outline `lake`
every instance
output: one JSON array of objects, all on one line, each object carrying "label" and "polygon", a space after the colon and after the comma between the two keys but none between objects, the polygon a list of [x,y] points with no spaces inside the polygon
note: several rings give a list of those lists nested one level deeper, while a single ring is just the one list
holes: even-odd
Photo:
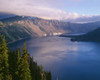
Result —
[{"label": "lake", "polygon": [[16,47],[20,47],[22,48],[24,42],[26,42],[28,51],[29,52],[31,56],[33,56],[35,61],[40,65],[42,64],[44,68],[44,70],[49,71],[51,71],[52,75],[52,80],[56,80],[57,77],[58,79],[59,80],[100,80],[100,43],[94,42],[71,42],[69,38],[59,37],[55,36],[53,37],[44,37],[33,39],[33,38],[31,39],[23,40],[13,43],[9,45],[9,48],[14,49],[18,48]]}]

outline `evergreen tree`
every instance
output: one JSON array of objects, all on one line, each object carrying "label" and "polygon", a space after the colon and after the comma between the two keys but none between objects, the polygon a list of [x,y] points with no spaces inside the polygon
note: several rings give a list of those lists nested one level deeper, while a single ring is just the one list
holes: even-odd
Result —
[{"label": "evergreen tree", "polygon": [[44,80],[44,76],[43,67],[42,65],[40,66],[41,72],[41,80]]},{"label": "evergreen tree", "polygon": [[29,60],[31,74],[32,78],[32,80],[41,80],[41,74],[40,67],[36,64],[38,63],[34,62],[33,57],[30,57],[30,62]]},{"label": "evergreen tree", "polygon": [[4,37],[2,36],[0,36],[1,39],[0,44],[0,80],[9,80],[10,79],[9,72],[8,58],[8,50],[6,42]]},{"label": "evergreen tree", "polygon": [[29,67],[28,58],[29,58],[28,53],[26,48],[26,44],[24,44],[22,55],[21,61],[20,64],[20,70],[19,68],[20,71],[19,76],[20,80],[31,80],[31,76]]},{"label": "evergreen tree", "polygon": [[30,64],[29,68],[30,68],[32,80],[36,80],[35,77],[35,65],[33,61],[33,57],[31,58],[30,56],[29,66]]},{"label": "evergreen tree", "polygon": [[15,75],[15,79],[13,80],[20,80],[20,64],[21,58],[21,54],[20,47],[16,52],[16,68]]},{"label": "evergreen tree", "polygon": [[10,50],[12,51],[10,51],[8,50],[6,42],[4,37],[2,36],[0,36],[0,80],[51,80],[51,73],[49,72],[44,72],[43,68],[42,66],[38,66],[36,62],[33,61],[33,57],[30,57],[30,56],[27,51],[26,46],[26,44],[24,44],[23,50],[22,54],[20,50],[21,49],[19,49],[15,51]]},{"label": "evergreen tree", "polygon": [[46,78],[46,80],[51,80],[51,72],[45,72]]},{"label": "evergreen tree", "polygon": [[17,80],[15,78],[16,74],[15,76],[16,66],[16,51],[12,51],[8,52],[9,57],[8,55],[9,67],[9,72],[12,77],[13,80]]}]

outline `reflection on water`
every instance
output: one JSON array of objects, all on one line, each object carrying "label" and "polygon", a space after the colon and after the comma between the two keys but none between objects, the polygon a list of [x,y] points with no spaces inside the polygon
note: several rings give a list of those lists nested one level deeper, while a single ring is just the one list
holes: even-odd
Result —
[{"label": "reflection on water", "polygon": [[[26,40],[28,50],[31,55],[32,56],[33,56],[35,61],[37,61],[39,65],[41,64],[43,65],[45,70],[48,70],[52,72],[52,79],[55,80],[58,76],[58,80],[100,80],[100,43],[86,42],[71,42],[70,39],[66,38],[58,37],[45,37],[41,38],[33,39]],[[22,47],[22,45],[24,41],[21,41],[14,43],[8,46],[11,48],[14,49],[17,47]]]}]

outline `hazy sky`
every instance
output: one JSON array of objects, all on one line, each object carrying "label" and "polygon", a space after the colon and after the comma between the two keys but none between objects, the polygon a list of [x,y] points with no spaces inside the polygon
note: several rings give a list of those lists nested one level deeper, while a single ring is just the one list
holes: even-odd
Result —
[{"label": "hazy sky", "polygon": [[76,20],[87,18],[85,19],[90,18],[91,18],[91,19],[95,17],[95,18],[100,15],[100,0],[0,0],[0,12],[10,13],[13,14],[22,15],[31,16],[35,16],[44,18],[49,19],[67,20],[74,20],[78,19]]}]

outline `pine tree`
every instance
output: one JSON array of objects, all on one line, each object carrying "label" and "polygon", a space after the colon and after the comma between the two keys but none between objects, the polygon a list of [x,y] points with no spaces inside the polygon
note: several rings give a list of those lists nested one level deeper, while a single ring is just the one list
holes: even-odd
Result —
[{"label": "pine tree", "polygon": [[12,77],[12,80],[16,80],[15,79],[16,74],[15,76],[16,66],[16,51],[9,51],[8,53],[9,57],[8,55],[9,67],[9,71],[11,72],[9,72]]},{"label": "pine tree", "polygon": [[6,42],[4,37],[2,36],[0,36],[1,39],[0,44],[0,80],[9,80],[10,79],[9,72],[8,58],[8,50]]},{"label": "pine tree", "polygon": [[21,58],[21,54],[20,47],[16,52],[16,66],[15,75],[15,79],[13,80],[20,80],[20,75],[19,77],[20,69],[20,64]]},{"label": "pine tree", "polygon": [[38,66],[36,62],[33,61],[33,57],[30,57],[30,56],[27,51],[26,46],[26,44],[24,44],[23,50],[22,54],[20,50],[21,49],[19,49],[15,51],[10,50],[12,51],[10,51],[8,50],[6,42],[4,37],[2,36],[0,36],[0,80],[51,80],[51,73],[48,72],[44,72],[43,68],[42,66]]},{"label": "pine tree", "polygon": [[46,80],[51,80],[51,72],[45,72],[46,78]]},{"label": "pine tree", "polygon": [[31,58],[30,56],[29,66],[31,74],[32,80],[35,80],[35,65],[33,61],[33,57]]},{"label": "pine tree", "polygon": [[24,44],[22,55],[21,61],[19,65],[20,65],[20,70],[19,77],[20,79],[18,80],[31,80],[31,76],[29,67],[28,58],[29,58],[28,53],[26,48],[26,44]]},{"label": "pine tree", "polygon": [[40,66],[41,72],[41,80],[44,80],[44,75],[43,66],[42,65]]}]

